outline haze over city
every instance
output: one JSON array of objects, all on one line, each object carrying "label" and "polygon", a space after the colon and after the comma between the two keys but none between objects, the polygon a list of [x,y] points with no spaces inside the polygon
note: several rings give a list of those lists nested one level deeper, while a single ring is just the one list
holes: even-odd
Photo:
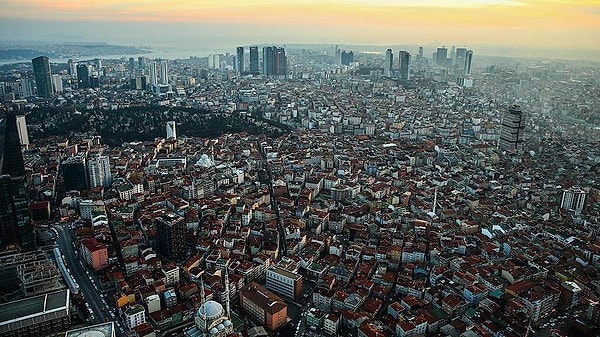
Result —
[{"label": "haze over city", "polygon": [[416,1],[400,0],[340,0],[318,1],[308,0],[272,2],[263,0],[253,1],[79,1],[1,0],[0,39],[13,40],[98,41],[131,45],[147,45],[193,49],[228,48],[237,45],[272,43],[319,43],[357,45],[468,45],[477,48],[479,53],[491,55],[540,56],[595,59],[598,52],[598,35],[600,31],[600,7],[597,1],[537,0],[462,0],[453,1],[435,0]]}]

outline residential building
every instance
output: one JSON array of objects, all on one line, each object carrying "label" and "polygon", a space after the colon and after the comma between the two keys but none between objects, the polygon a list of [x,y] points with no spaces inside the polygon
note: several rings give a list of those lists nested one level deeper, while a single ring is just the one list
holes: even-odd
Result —
[{"label": "residential building", "polygon": [[251,282],[243,287],[240,291],[240,304],[244,312],[252,316],[255,320],[264,325],[270,330],[275,330],[287,322],[287,304],[279,297],[260,285],[254,282]]}]

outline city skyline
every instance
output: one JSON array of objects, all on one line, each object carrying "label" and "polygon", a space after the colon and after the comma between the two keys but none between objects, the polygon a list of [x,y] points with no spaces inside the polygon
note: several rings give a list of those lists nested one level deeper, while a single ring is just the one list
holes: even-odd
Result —
[{"label": "city skyline", "polygon": [[480,0],[463,0],[450,2],[434,0],[416,2],[400,0],[396,1],[341,1],[337,0],[321,1],[304,0],[274,4],[265,0],[222,4],[216,1],[188,2],[173,4],[156,3],[149,7],[147,1],[116,1],[74,2],[28,0],[24,1],[2,0],[3,11],[0,15],[0,40],[23,39],[90,40],[130,44],[148,44],[170,46],[179,43],[204,47],[208,45],[218,47],[266,43],[325,43],[387,45],[398,44],[496,46],[501,45],[534,48],[565,48],[573,51],[598,49],[595,37],[600,30],[600,7],[594,1]]}]

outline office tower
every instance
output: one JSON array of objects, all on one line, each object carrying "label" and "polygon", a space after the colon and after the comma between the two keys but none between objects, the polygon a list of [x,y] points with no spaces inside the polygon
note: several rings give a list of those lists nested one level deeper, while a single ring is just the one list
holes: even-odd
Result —
[{"label": "office tower", "polygon": [[423,47],[419,47],[418,52],[418,62],[422,62],[423,61],[424,53],[424,49]]},{"label": "office tower", "polygon": [[89,88],[90,86],[90,76],[89,69],[87,64],[78,64],[77,67],[77,72],[78,88]]},{"label": "office tower", "polygon": [[68,70],[68,74],[72,76],[77,76],[77,65],[78,65],[77,61],[73,60],[74,59],[69,59],[67,62]]},{"label": "office tower", "polygon": [[466,48],[460,47],[456,49],[455,60],[455,70],[461,73],[463,73],[464,69],[465,61],[467,50]]},{"label": "office tower", "polygon": [[584,208],[588,193],[577,186],[573,186],[568,189],[563,190],[562,198],[561,203],[561,208],[567,210],[572,210],[577,212],[581,212]]},{"label": "office tower", "polygon": [[25,115],[17,115],[16,118],[17,129],[20,142],[21,146],[25,146],[29,145],[29,141],[27,128]]},{"label": "office tower", "polygon": [[467,75],[471,75],[471,64],[472,60],[473,52],[472,50],[468,50],[467,52],[466,50],[464,65],[464,74]]},{"label": "office tower", "polygon": [[244,47],[240,46],[236,48],[236,61],[235,63],[236,67],[236,71],[238,74],[242,74],[244,71]]},{"label": "office tower", "polygon": [[447,62],[447,48],[445,47],[440,47],[442,48],[437,48],[436,55],[436,65],[441,66],[446,66]]},{"label": "office tower", "polygon": [[44,56],[40,56],[32,60],[34,74],[37,90],[37,96],[45,98],[52,98],[52,93],[51,74],[49,61],[48,57]]},{"label": "office tower", "polygon": [[168,60],[162,60],[160,63],[160,79],[161,79],[160,83],[166,85],[170,84],[169,83],[168,76]]},{"label": "office tower", "polygon": [[344,49],[341,54],[341,64],[344,65],[350,65],[350,63],[354,62],[354,56],[353,51],[346,52]]},{"label": "office tower", "polygon": [[176,122],[174,121],[168,121],[166,124],[166,137],[167,139],[171,138],[175,139],[177,138],[176,131]]},{"label": "office tower", "polygon": [[287,59],[284,48],[279,48],[274,46],[272,47],[263,47],[263,73],[266,75],[287,75]]},{"label": "office tower", "polygon": [[88,189],[88,174],[86,166],[86,162],[83,156],[77,156],[75,157],[70,157],[63,161],[61,165],[60,169],[62,173],[65,190],[69,191],[74,190],[80,191]]},{"label": "office tower", "polygon": [[250,46],[250,72],[253,74],[258,74],[259,72],[259,67],[258,58],[259,60],[258,53],[258,47],[254,46]]},{"label": "office tower", "polygon": [[156,62],[151,62],[149,65],[149,69],[150,85],[153,87],[158,85],[158,79],[157,66]]},{"label": "office tower", "polygon": [[54,74],[53,76],[52,74],[51,80],[53,91],[56,93],[61,93],[63,90],[62,80],[62,76],[58,74]]},{"label": "office tower", "polygon": [[0,118],[0,250],[6,248],[11,245],[16,245],[20,247],[21,251],[29,251],[35,249],[35,243],[33,230],[29,208],[29,200],[24,178],[25,171],[20,142],[16,115],[10,113]]},{"label": "office tower", "polygon": [[516,153],[523,150],[523,136],[525,123],[523,113],[522,113],[519,105],[512,105],[503,115],[501,129],[501,133],[499,141],[499,147],[502,149],[512,153]]},{"label": "office tower", "polygon": [[94,60],[94,64],[96,69],[99,70],[102,68],[102,60],[98,58],[95,58]]},{"label": "office tower", "polygon": [[185,218],[181,217],[174,213],[167,213],[155,218],[156,238],[156,252],[162,256],[174,261],[178,261],[184,258],[189,247],[186,238],[188,233]]},{"label": "office tower", "polygon": [[277,75],[286,75],[287,73],[287,58],[285,54],[285,49],[283,48],[276,48],[275,61],[275,65],[274,74]]},{"label": "office tower", "polygon": [[130,57],[129,60],[129,67],[128,65],[130,72],[133,72],[136,68],[136,63],[134,58],[132,57]]},{"label": "office tower", "polygon": [[384,65],[384,76],[390,77],[392,76],[393,64],[393,53],[392,49],[387,49],[385,56]]},{"label": "office tower", "polygon": [[220,55],[216,54],[212,55],[209,55],[208,58],[208,64],[209,68],[214,69],[219,69],[220,65]]},{"label": "office tower", "polygon": [[110,168],[110,160],[108,156],[104,155],[96,155],[91,157],[88,161],[87,169],[88,168],[90,186],[91,188],[101,186],[106,187],[110,187],[112,183],[112,174]]},{"label": "office tower", "polygon": [[408,80],[409,78],[409,73],[410,55],[411,54],[406,51],[400,51],[399,55],[400,71],[400,78],[403,80]]},{"label": "office tower", "polygon": [[449,60],[454,60],[455,58],[456,49],[455,46],[452,46],[451,49],[449,58],[451,59]]},{"label": "office tower", "polygon": [[138,68],[140,69],[144,69],[146,66],[146,61],[145,57],[139,56],[138,59]]},{"label": "office tower", "polygon": [[342,61],[341,50],[340,50],[338,45],[336,45],[335,48],[335,64],[337,65],[341,65],[342,63]]}]

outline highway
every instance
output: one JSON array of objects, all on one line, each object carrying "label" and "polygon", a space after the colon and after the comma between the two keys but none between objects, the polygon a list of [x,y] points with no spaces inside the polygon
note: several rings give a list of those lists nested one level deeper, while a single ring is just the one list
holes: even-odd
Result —
[{"label": "highway", "polygon": [[[70,271],[72,276],[79,285],[80,287],[80,292],[83,296],[86,303],[88,303],[93,313],[94,319],[90,320],[92,324],[102,323],[106,321],[117,321],[109,315],[110,308],[105,308],[104,312],[101,308],[106,307],[101,296],[101,292],[94,283],[93,284],[88,275],[76,257],[73,250],[71,233],[61,225],[55,225],[54,228],[58,231],[57,243],[64,257],[67,267]],[[117,335],[124,335],[119,328],[116,328],[117,332]]]}]

